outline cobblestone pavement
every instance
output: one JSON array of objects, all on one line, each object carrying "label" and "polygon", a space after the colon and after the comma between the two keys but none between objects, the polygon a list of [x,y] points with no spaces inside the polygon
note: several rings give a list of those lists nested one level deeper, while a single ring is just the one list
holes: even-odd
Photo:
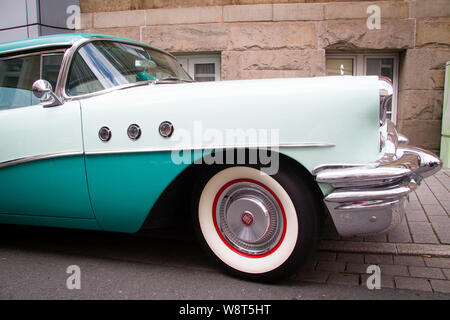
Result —
[{"label": "cobblestone pavement", "polygon": [[443,169],[435,175],[424,180],[419,188],[411,194],[409,203],[406,208],[406,217],[400,225],[386,234],[367,237],[361,237],[343,238],[338,235],[330,221],[327,222],[319,251],[296,276],[298,280],[311,282],[365,286],[368,275],[366,271],[369,265],[379,265],[381,270],[381,287],[450,293],[450,169]]}]

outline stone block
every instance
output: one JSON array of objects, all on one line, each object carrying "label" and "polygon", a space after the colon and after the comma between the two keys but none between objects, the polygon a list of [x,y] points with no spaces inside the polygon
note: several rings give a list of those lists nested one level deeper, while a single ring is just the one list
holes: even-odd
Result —
[{"label": "stone block", "polygon": [[425,120],[434,119],[435,109],[442,108],[442,92],[434,90],[403,90],[399,92],[398,113],[398,118],[407,120],[416,119]]},{"label": "stone block", "polygon": [[245,50],[266,49],[270,50],[283,48],[288,49],[315,49],[317,46],[317,39],[315,23],[299,22],[272,22],[270,23],[234,23],[229,25],[230,31],[230,36],[231,48],[235,50]]},{"label": "stone block", "polygon": [[326,4],[324,9],[325,19],[366,19],[370,16],[371,12],[367,13],[368,6],[377,5],[380,9],[382,19],[396,18],[397,19],[404,19],[409,17],[409,6],[407,2],[385,1],[368,2],[364,1],[365,2],[331,2]]},{"label": "stone block", "polygon": [[393,257],[392,255],[372,254],[366,254],[365,257],[365,263],[368,264],[382,264],[386,265],[389,264],[393,264]]},{"label": "stone block", "polygon": [[435,257],[437,258],[426,258],[424,259],[425,263],[428,267],[447,268],[450,268],[450,258],[441,258]]},{"label": "stone block", "polygon": [[190,24],[209,23],[216,23],[222,21],[222,6],[206,6],[204,7],[180,8],[160,9],[156,9],[146,10],[146,25],[152,25]]},{"label": "stone block", "polygon": [[431,280],[430,282],[432,287],[435,292],[446,293],[450,293],[450,281],[446,280]]},{"label": "stone block", "polygon": [[402,49],[414,47],[414,20],[410,19],[382,19],[381,24],[381,29],[368,30],[366,20],[327,20],[319,22],[319,48],[352,50],[359,49]]},{"label": "stone block", "polygon": [[394,255],[394,264],[397,265],[417,266],[425,266],[424,259],[423,257],[417,256],[411,256],[397,255],[399,256]]},{"label": "stone block", "polygon": [[117,28],[122,27],[141,26],[145,25],[145,12],[142,10],[132,10],[127,11],[105,12],[99,12],[93,13],[93,28]]},{"label": "stone block", "polygon": [[173,53],[180,52],[209,52],[226,50],[230,45],[230,32],[228,24],[203,24],[181,25],[168,25],[163,28],[156,26],[148,26],[142,28],[142,38],[144,42],[148,43],[167,50]]},{"label": "stone block", "polygon": [[435,18],[417,19],[417,31],[416,46],[420,47],[426,45],[444,45],[448,46],[450,43],[450,17],[444,18]]},{"label": "stone block", "polygon": [[397,289],[415,290],[432,292],[432,289],[429,283],[426,279],[407,277],[395,277],[395,282]]},{"label": "stone block", "polygon": [[223,18],[224,22],[234,22],[257,21],[272,21],[272,5],[268,4],[264,4],[260,5],[241,5],[223,6]]},{"label": "stone block", "polygon": [[400,132],[408,137],[411,145],[419,147],[430,150],[435,150],[439,149],[440,145],[441,129],[441,125],[442,125],[440,120],[400,120],[398,123],[399,132]]},{"label": "stone block", "polygon": [[424,267],[420,267],[410,266],[409,269],[411,276],[419,278],[436,279],[446,279],[444,275],[441,270],[442,269],[436,268]]},{"label": "stone block", "polygon": [[119,28],[108,28],[86,29],[82,31],[88,33],[93,33],[102,34],[121,37],[128,38],[134,40],[140,41],[140,27],[121,27]]},{"label": "stone block", "polygon": [[93,27],[93,14],[91,13],[81,13],[80,16],[80,28],[81,30],[94,28]]},{"label": "stone block", "polygon": [[267,78],[319,76],[325,75],[325,54],[324,50],[286,50],[258,50],[236,51],[230,51],[222,52],[222,79],[244,79]]},{"label": "stone block", "polygon": [[359,286],[359,275],[350,274],[338,273],[332,273],[328,279],[327,284],[345,285],[354,286]]},{"label": "stone block", "polygon": [[412,7],[411,13],[411,17],[415,18],[434,17],[446,17],[450,16],[450,6],[448,0],[416,0],[411,2]]},{"label": "stone block", "polygon": [[309,21],[324,20],[324,5],[319,3],[294,3],[290,4],[273,4],[273,21],[285,21],[289,20],[304,21]]}]

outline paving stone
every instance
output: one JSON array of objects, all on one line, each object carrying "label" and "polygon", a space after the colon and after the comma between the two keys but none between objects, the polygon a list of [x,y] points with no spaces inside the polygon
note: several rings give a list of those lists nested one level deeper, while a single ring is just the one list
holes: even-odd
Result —
[{"label": "paving stone", "polygon": [[427,204],[434,204],[438,203],[438,202],[436,198],[426,184],[423,184],[415,191],[419,200],[422,205]]},{"label": "paving stone", "polygon": [[432,290],[430,283],[425,279],[408,277],[395,277],[394,279],[397,288],[400,289],[415,290],[431,292]]},{"label": "paving stone", "polygon": [[440,203],[445,210],[446,210],[447,214],[450,214],[450,199],[440,199]]},{"label": "paving stone", "polygon": [[450,268],[450,258],[424,258],[424,259],[426,266],[430,267],[445,268]]},{"label": "paving stone", "polygon": [[299,272],[305,272],[314,271],[316,267],[317,263],[317,262],[314,258],[310,258],[300,267]]},{"label": "paving stone", "polygon": [[428,222],[428,220],[424,211],[421,207],[420,209],[407,209],[406,214],[406,218],[408,222]]},{"label": "paving stone", "polygon": [[444,275],[441,270],[441,269],[437,268],[427,267],[422,267],[410,266],[409,269],[411,276],[420,278],[435,279],[446,279]]},{"label": "paving stone", "polygon": [[415,266],[425,266],[424,258],[416,256],[396,256],[394,255],[393,257],[395,266],[396,265],[400,265]]},{"label": "paving stone", "polygon": [[443,272],[447,279],[450,280],[450,269],[442,269]]},{"label": "paving stone", "polygon": [[358,263],[363,264],[364,262],[364,256],[363,254],[353,253],[338,253],[337,257],[337,261],[341,262]]},{"label": "paving stone", "polygon": [[423,207],[425,211],[428,216],[446,216],[447,218],[447,214],[443,207],[438,203],[436,204],[431,205],[427,204],[424,204]]},{"label": "paving stone", "polygon": [[446,190],[450,192],[450,177],[444,174],[440,175],[436,174],[436,179],[443,185]]},{"label": "paving stone", "polygon": [[307,272],[301,272],[294,276],[294,279],[301,281],[307,282],[322,283],[326,283],[328,278],[330,274],[329,272],[317,271],[311,271]]},{"label": "paving stone", "polygon": [[327,261],[319,261],[317,266],[315,270],[322,271],[341,272],[345,271],[346,263],[343,262]]},{"label": "paving stone", "polygon": [[388,240],[389,242],[398,243],[411,243],[412,239],[409,230],[406,219],[403,219],[403,220],[400,225],[399,225],[388,233]]},{"label": "paving stone", "polygon": [[318,251],[314,256],[314,260],[315,259],[318,261],[336,261],[337,252],[322,251]]},{"label": "paving stone", "polygon": [[393,264],[393,257],[392,255],[374,254],[366,254],[365,257],[365,263],[370,264]]},{"label": "paving stone", "polygon": [[416,243],[431,243],[438,244],[439,242],[434,233],[429,223],[427,222],[411,222],[410,220],[409,225],[412,234],[413,240]]},{"label": "paving stone", "polygon": [[438,199],[441,197],[447,197],[449,193],[449,190],[438,180],[436,176],[432,176],[426,179],[425,178],[425,182],[432,192]]},{"label": "paving stone", "polygon": [[352,285],[350,286],[359,286],[359,275],[340,273],[332,273],[328,279],[326,284]]},{"label": "paving stone", "polygon": [[404,208],[408,211],[407,212],[411,210],[418,210],[423,211],[422,205],[420,204],[419,200],[410,200],[410,201],[406,203],[406,207]]},{"label": "paving stone", "polygon": [[441,243],[448,244],[450,244],[450,219],[446,214],[443,216],[431,216],[429,217],[435,231]]},{"label": "paving stone", "polygon": [[352,273],[367,274],[367,269],[369,265],[369,264],[352,263],[348,263],[345,270],[348,273]]},{"label": "paving stone", "polygon": [[387,234],[378,234],[376,235],[368,236],[364,237],[364,241],[371,242],[387,242]]},{"label": "paving stone", "polygon": [[383,275],[398,276],[408,276],[411,274],[409,274],[407,266],[401,265],[380,265],[381,274]]},{"label": "paving stone", "polygon": [[432,287],[435,292],[448,293],[450,293],[450,281],[448,280],[431,280],[430,282]]}]

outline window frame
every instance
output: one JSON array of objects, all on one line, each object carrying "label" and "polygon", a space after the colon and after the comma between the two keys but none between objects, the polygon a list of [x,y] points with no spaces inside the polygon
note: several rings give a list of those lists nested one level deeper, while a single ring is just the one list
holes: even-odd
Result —
[{"label": "window frame", "polygon": [[[63,55],[63,59],[59,70],[57,80],[57,84],[60,77],[63,64],[64,56],[67,49],[65,48],[60,48],[56,49],[50,49],[39,51],[41,50],[31,51],[32,52],[21,53],[10,55],[3,57],[0,56],[0,61],[2,61],[20,58],[32,56],[39,56],[39,79],[35,79],[37,80],[42,79],[43,67],[43,56],[48,55],[58,54],[62,54]],[[53,92],[57,88],[52,88]],[[27,107],[29,106],[23,106],[19,108]],[[28,105],[31,106],[35,106],[33,105]],[[1,109],[0,109],[1,112],[3,110]]]},{"label": "window frame", "polygon": [[221,81],[221,56],[218,54],[209,54],[207,55],[185,55],[175,56],[181,65],[185,70],[191,77],[191,78],[195,80],[195,64],[208,64],[215,63],[215,81]]},{"label": "window frame", "polygon": [[393,80],[394,92],[393,96],[392,107],[391,120],[395,123],[397,123],[398,105],[398,98],[399,76],[399,53],[326,53],[326,59],[331,58],[340,58],[353,59],[353,76],[365,76],[367,72],[367,59],[393,59],[394,64],[393,73]]}]

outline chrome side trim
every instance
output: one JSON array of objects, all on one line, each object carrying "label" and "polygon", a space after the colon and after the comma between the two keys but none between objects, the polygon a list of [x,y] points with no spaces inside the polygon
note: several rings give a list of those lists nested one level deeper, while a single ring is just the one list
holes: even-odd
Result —
[{"label": "chrome side trim", "polygon": [[10,160],[0,163],[0,169],[3,168],[17,165],[40,160],[48,159],[65,157],[83,155],[83,152],[73,151],[75,152],[54,153],[53,154],[39,155],[26,157]]},{"label": "chrome side trim", "polygon": [[292,148],[299,147],[303,148],[308,147],[334,147],[336,144],[326,143],[286,143],[284,144],[270,144],[262,145],[264,144],[254,145],[224,145],[210,146],[188,147],[166,147],[156,148],[134,149],[112,150],[92,151],[88,151],[84,153],[87,155],[94,155],[115,154],[136,153],[159,152],[189,151],[189,150],[193,151],[204,150],[224,149],[247,148]]},{"label": "chrome side trim", "polygon": [[81,152],[76,151],[72,152],[56,153],[26,157],[5,161],[0,163],[0,169],[7,167],[40,160],[47,159],[81,155],[94,155],[115,154],[138,153],[168,152],[176,151],[193,150],[193,151],[198,150],[226,149],[235,148],[277,148],[286,147],[290,148],[295,147],[330,147],[335,146],[334,144],[322,143],[288,143],[279,145],[271,144],[265,145],[223,146],[181,148],[177,147],[167,148],[154,148],[138,149],[116,150]]}]

